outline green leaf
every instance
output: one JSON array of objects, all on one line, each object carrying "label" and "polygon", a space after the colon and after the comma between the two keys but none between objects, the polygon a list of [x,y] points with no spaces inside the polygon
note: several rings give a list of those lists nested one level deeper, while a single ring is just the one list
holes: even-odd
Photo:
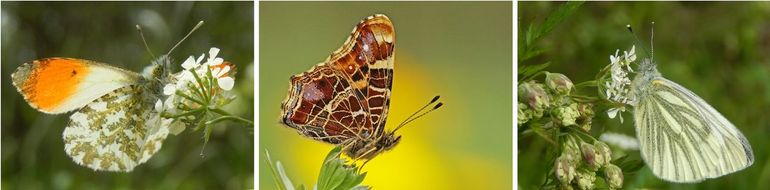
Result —
[{"label": "green leaf", "polygon": [[571,15],[575,13],[577,9],[585,2],[582,1],[569,1],[558,8],[553,12],[550,13],[546,18],[543,24],[538,28],[536,33],[532,34],[529,41],[528,39],[528,47],[535,43],[552,30],[555,26],[563,21]]},{"label": "green leaf", "polygon": [[534,125],[530,128],[532,128],[534,132],[540,136],[553,145],[558,145],[556,141],[553,137],[554,136],[552,132],[554,130],[549,130],[544,128],[540,125]]},{"label": "green leaf", "polygon": [[641,160],[633,159],[628,159],[628,155],[624,156],[610,162],[612,163],[620,168],[623,172],[624,173],[632,173],[637,171],[641,169],[645,165]]},{"label": "green leaf", "polygon": [[291,182],[288,178],[283,170],[283,168],[281,164],[280,166],[280,162],[276,162],[276,164],[274,168],[268,149],[265,149],[265,158],[267,162],[271,172],[273,174],[273,178],[275,183],[279,190],[286,190],[291,189]]},{"label": "green leaf", "polygon": [[519,72],[520,78],[520,79],[524,79],[528,78],[542,70],[546,68],[550,65],[550,62],[534,65],[530,65],[520,66]]},{"label": "green leaf", "polygon": [[348,165],[345,160],[340,158],[342,148],[341,146],[337,146],[329,152],[325,159],[322,167],[321,168],[316,186],[318,190],[335,190],[362,189],[368,189],[368,187],[360,186],[360,184],[364,179],[366,174],[358,174],[358,168],[354,165]]},{"label": "green leaf", "polygon": [[519,58],[521,60],[526,60],[541,54],[545,51],[541,49],[534,49],[529,51],[528,51]]}]

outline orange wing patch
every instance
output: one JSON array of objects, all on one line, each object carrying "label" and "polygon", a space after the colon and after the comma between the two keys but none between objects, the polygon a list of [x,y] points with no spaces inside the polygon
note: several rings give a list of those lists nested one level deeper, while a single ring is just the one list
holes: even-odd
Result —
[{"label": "orange wing patch", "polygon": [[52,112],[61,104],[72,96],[77,89],[79,84],[83,81],[90,71],[88,64],[80,60],[64,58],[49,58],[33,61],[31,64],[27,63],[19,67],[12,77],[14,84],[24,96],[27,101],[34,107],[46,112]]}]

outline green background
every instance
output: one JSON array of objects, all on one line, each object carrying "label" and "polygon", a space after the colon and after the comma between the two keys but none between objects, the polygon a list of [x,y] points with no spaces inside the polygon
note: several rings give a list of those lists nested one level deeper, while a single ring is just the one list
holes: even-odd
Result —
[{"label": "green background", "polygon": [[[649,47],[650,22],[655,21],[654,51],[658,69],[665,77],[695,92],[719,111],[746,135],[754,150],[755,160],[753,165],[736,173],[696,184],[673,184],[657,179],[647,167],[632,175],[625,176],[625,188],[686,189],[770,189],[770,158],[768,154],[770,116],[770,56],[770,2],[745,2],[741,3],[725,2],[704,3],[696,2],[685,3],[675,2],[587,2],[543,39],[538,45],[546,52],[525,64],[533,64],[551,61],[552,65],[545,70],[565,74],[575,83],[591,80],[600,69],[609,64],[609,55],[614,53],[616,49],[627,50],[636,43],[633,36],[624,27],[630,23],[645,47]],[[533,136],[519,140],[518,170],[520,186],[529,189],[537,187],[542,181],[547,163],[542,162],[545,143]],[[542,23],[547,15],[563,3],[541,2],[520,2],[519,7],[519,39],[523,39],[525,29],[531,23]],[[632,119],[629,112],[624,113],[626,123],[621,124],[618,120],[608,120],[605,110],[597,110],[597,116],[594,121],[594,128],[607,127],[609,131],[635,136]],[[648,57],[637,43],[636,49],[640,60]],[[585,95],[597,96],[594,88],[579,92]],[[636,159],[640,159],[638,151],[624,151]]]},{"label": "green background", "polygon": [[203,148],[202,132],[187,130],[177,136],[169,135],[161,149],[148,162],[138,166],[130,173],[95,172],[88,168],[77,165],[65,153],[61,134],[68,121],[68,114],[52,115],[43,114],[31,108],[11,84],[10,75],[20,64],[37,59],[58,56],[93,60],[139,72],[153,60],[144,47],[135,26],[141,24],[150,47],[156,55],[165,53],[176,43],[200,20],[207,22],[169,55],[179,64],[190,55],[199,56],[211,47],[221,48],[219,56],[235,64],[239,68],[233,93],[239,98],[226,110],[245,118],[253,118],[253,73],[254,23],[252,2],[234,2],[224,3],[202,2],[198,3],[188,2],[90,2],[86,3],[68,2],[35,3],[31,2],[2,2],[2,125],[2,189],[244,189],[253,187],[253,129],[234,123],[216,127],[202,157],[200,152]]},{"label": "green background", "polygon": [[260,75],[259,79],[260,139],[260,189],[276,189],[273,177],[265,163],[264,150],[269,150],[273,161],[281,161],[295,185],[303,184],[307,187],[312,187],[317,177],[323,158],[334,146],[303,137],[293,130],[280,124],[281,103],[287,94],[289,77],[308,70],[342,45],[354,26],[362,19],[376,13],[386,14],[394,24],[396,35],[394,80],[387,129],[391,130],[410,114],[426,103],[435,95],[440,95],[445,107],[413,122],[396,133],[403,135],[400,145],[369,162],[363,170],[369,171],[363,184],[379,189],[511,189],[512,169],[512,35],[512,7],[510,2],[406,2],[384,3],[341,2],[337,3],[313,2],[260,2]]}]

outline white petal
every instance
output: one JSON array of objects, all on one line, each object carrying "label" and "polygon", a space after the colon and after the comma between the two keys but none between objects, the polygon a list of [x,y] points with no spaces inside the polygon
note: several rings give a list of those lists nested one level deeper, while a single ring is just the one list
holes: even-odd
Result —
[{"label": "white petal", "polygon": [[161,99],[157,100],[154,107],[156,111],[161,112],[162,110],[162,108],[163,104],[161,100],[159,100]]},{"label": "white petal", "polygon": [[224,77],[218,79],[218,83],[219,87],[223,89],[224,90],[228,91],[232,89],[234,85],[234,79],[231,77]]},{"label": "white petal", "polygon": [[195,60],[193,56],[191,56],[182,63],[182,67],[186,70],[193,68],[198,66],[199,64],[195,62]]},{"label": "white petal", "polygon": [[209,58],[210,60],[216,57],[220,50],[219,48],[213,47],[209,50]]},{"label": "white petal", "polygon": [[203,54],[199,57],[197,58],[196,63],[200,64],[204,58],[205,57],[205,53]]},{"label": "white petal", "polygon": [[219,67],[214,67],[211,71],[213,77],[218,78],[224,74],[222,71],[223,70]]},{"label": "white petal", "polygon": [[214,60],[210,60],[209,65],[215,66],[213,65],[219,65],[223,63],[225,61],[221,58],[217,57],[217,58],[212,59]]},{"label": "white petal", "polygon": [[172,84],[168,84],[164,86],[163,91],[164,95],[171,95],[175,93],[177,89],[176,86],[177,85]]},{"label": "white petal", "polygon": [[[229,73],[229,72],[231,68],[230,66],[226,66],[222,69],[221,74],[223,75]],[[222,75],[218,76],[216,77],[222,77],[220,76]]]},{"label": "white petal", "polygon": [[614,118],[616,117],[619,110],[618,108],[610,108],[607,112],[609,118]]},{"label": "white petal", "polygon": [[174,100],[175,98],[176,100],[176,96],[174,95],[170,96],[164,101],[164,104],[168,110],[172,112],[175,111]]}]

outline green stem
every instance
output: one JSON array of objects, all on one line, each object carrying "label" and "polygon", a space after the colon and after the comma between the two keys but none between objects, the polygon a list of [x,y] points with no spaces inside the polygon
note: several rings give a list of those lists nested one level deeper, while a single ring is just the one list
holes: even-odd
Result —
[{"label": "green stem", "polygon": [[597,81],[595,80],[591,80],[593,81],[587,81],[576,84],[574,87],[576,89],[586,86],[593,86],[593,87],[597,86]]},{"label": "green stem", "polygon": [[249,120],[236,116],[232,116],[224,116],[214,119],[210,121],[206,122],[206,125],[210,125],[216,123],[227,120],[231,120],[240,122],[248,124],[252,126],[253,126],[253,122]]},{"label": "green stem", "polygon": [[208,101],[210,98],[208,94],[208,91],[210,91],[206,89],[204,84],[203,83],[201,79],[196,72],[190,71],[192,72],[195,79],[198,84],[199,87],[202,92],[201,93],[203,94],[203,98]]},{"label": "green stem", "polygon": [[175,115],[168,116],[164,116],[164,117],[169,118],[177,118],[192,115],[205,110],[205,108],[198,108],[200,109],[195,109],[190,111]]},{"label": "green stem", "polygon": [[222,120],[232,120],[237,121],[248,124],[249,126],[253,127],[254,124],[253,121],[245,119],[241,117],[234,115],[231,114],[223,110],[216,108],[218,109],[211,109],[209,110],[224,116],[215,119],[211,121],[207,122],[207,124],[209,123],[213,123],[211,124],[218,122]]},{"label": "green stem", "polygon": [[207,105],[207,104],[197,99],[191,97],[185,94],[180,91],[177,91],[176,95],[178,95],[184,98],[197,103],[203,106]]}]

